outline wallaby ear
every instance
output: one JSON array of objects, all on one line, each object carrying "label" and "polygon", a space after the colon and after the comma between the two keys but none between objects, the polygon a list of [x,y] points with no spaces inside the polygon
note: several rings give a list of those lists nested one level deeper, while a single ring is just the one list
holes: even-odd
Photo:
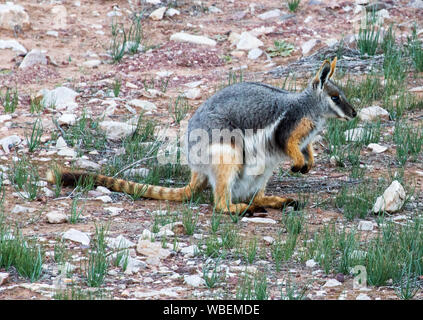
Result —
[{"label": "wallaby ear", "polygon": [[328,80],[330,72],[331,72],[331,63],[328,61],[330,60],[325,60],[317,73],[313,80],[313,88],[318,88],[322,89],[324,84]]},{"label": "wallaby ear", "polygon": [[331,68],[328,78],[330,79],[333,75],[336,69],[337,58],[335,55],[335,57],[331,63]]}]

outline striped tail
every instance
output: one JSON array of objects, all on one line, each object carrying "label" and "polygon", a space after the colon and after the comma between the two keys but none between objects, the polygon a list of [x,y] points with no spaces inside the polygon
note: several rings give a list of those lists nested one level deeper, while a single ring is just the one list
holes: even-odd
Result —
[{"label": "striped tail", "polygon": [[[137,183],[130,181],[110,177],[81,171],[75,171],[61,168],[56,170],[49,169],[46,175],[46,179],[49,183],[54,184],[61,180],[62,186],[75,186],[79,183],[89,182],[92,181],[95,186],[102,186],[116,192],[123,192],[131,195],[135,195],[147,198],[162,200],[183,201],[191,198],[192,193],[190,185],[180,188],[171,188]],[[60,174],[60,180],[58,179]]]}]

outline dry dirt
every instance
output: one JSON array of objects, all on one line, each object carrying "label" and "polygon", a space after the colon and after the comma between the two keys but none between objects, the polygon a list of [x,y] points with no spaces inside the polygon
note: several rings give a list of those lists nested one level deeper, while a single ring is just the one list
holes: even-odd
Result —
[{"label": "dry dirt", "polygon": [[[200,100],[190,100],[191,113],[223,83],[227,82],[228,71],[243,69],[244,79],[280,84],[281,80],[265,74],[278,65],[286,65],[302,57],[301,45],[312,38],[320,40],[310,53],[326,46],[325,40],[350,36],[358,31],[360,14],[354,14],[355,1],[302,1],[298,12],[291,16],[283,1],[264,0],[260,1],[200,1],[166,1],[177,3],[180,15],[156,21],[146,18],[143,22],[143,31],[147,43],[153,47],[148,52],[125,56],[119,63],[111,64],[106,54],[111,37],[111,18],[106,15],[117,7],[122,14],[119,20],[129,26],[130,11],[145,9],[147,14],[159,7],[148,4],[141,5],[132,0],[133,8],[125,1],[79,1],[60,1],[67,11],[66,24],[58,27],[51,9],[58,5],[43,1],[22,1],[18,3],[25,8],[31,19],[31,28],[15,34],[11,31],[0,30],[0,38],[17,40],[29,50],[36,48],[46,50],[49,61],[48,65],[36,66],[23,70],[17,68],[23,58],[8,50],[0,50],[0,87],[18,88],[19,106],[12,116],[12,126],[0,128],[0,138],[15,134],[23,138],[36,118],[30,111],[30,99],[42,88],[52,89],[59,85],[67,86],[81,93],[77,99],[78,108],[72,112],[79,116],[87,108],[94,118],[104,113],[104,104],[87,102],[94,98],[103,99],[98,90],[108,91],[116,77],[123,82],[113,120],[127,119],[131,115],[125,107],[125,102],[135,98],[145,98],[144,83],[154,78],[158,90],[161,83],[156,72],[172,71],[165,96],[150,99],[158,108],[148,116],[173,128],[179,128],[170,118],[168,110],[169,98],[174,98],[188,87],[183,84],[202,80]],[[51,252],[55,241],[70,227],[94,235],[95,223],[110,222],[110,237],[121,235],[136,243],[144,229],[151,229],[153,223],[151,213],[160,209],[178,210],[179,204],[150,200],[131,200],[123,196],[115,196],[112,204],[90,199],[84,202],[83,221],[77,224],[48,224],[45,214],[56,209],[69,212],[72,199],[66,196],[73,190],[65,188],[60,199],[44,196],[30,202],[12,195],[14,188],[10,184],[6,189],[5,214],[10,221],[19,223],[25,235],[34,236]],[[226,279],[227,286],[211,290],[204,287],[194,288],[183,282],[183,275],[200,274],[205,260],[199,257],[187,258],[177,252],[155,265],[150,265],[131,275],[124,274],[120,268],[112,266],[104,284],[109,299],[200,299],[221,297],[234,298],[238,279],[237,274]],[[342,186],[349,183],[348,172],[339,170],[330,165],[323,145],[316,144],[316,167],[306,176],[275,175],[269,183],[269,193],[296,197],[300,193],[308,193],[329,201]],[[284,265],[279,273],[273,272],[270,278],[270,298],[280,298],[279,289],[275,284],[289,272],[299,282],[312,279],[312,288],[309,292],[309,299],[338,299],[343,291],[347,292],[347,299],[354,299],[362,292],[353,289],[353,276],[346,276],[343,285],[332,288],[322,288],[323,283],[336,276],[317,272],[319,266],[310,269],[300,264]],[[275,27],[274,31],[259,37],[264,43],[263,49],[273,46],[273,41],[283,39],[295,45],[295,50],[290,56],[267,59],[264,54],[256,60],[247,59],[247,51],[240,57],[230,55],[235,49],[227,39],[231,32],[242,33],[262,26]],[[30,282],[12,270],[0,270],[10,274],[8,282],[0,286],[0,299],[50,299],[57,277],[51,271],[55,264],[52,257],[46,257],[46,270],[37,284],[47,285],[45,289],[24,286]],[[43,175],[52,160],[69,165],[70,160],[56,155],[48,156],[45,152],[53,142],[51,135],[59,133],[51,121],[59,112],[46,110],[41,115],[44,126],[43,147],[29,155]],[[393,5],[385,22],[387,26],[391,21],[400,28],[398,36],[409,35],[413,21],[423,21],[423,11],[406,6],[408,1],[383,1]],[[307,223],[314,229],[328,223],[348,224],[341,212],[335,208],[324,210],[311,201],[307,205]],[[262,238],[267,235],[275,235],[279,227],[265,224],[240,223],[240,234],[258,237],[260,247],[269,246]],[[203,35],[218,41],[215,47],[173,42],[168,39],[174,33],[181,31]],[[423,169],[421,162],[407,167],[406,176],[416,182],[417,193],[416,202],[422,202],[423,177],[415,172]],[[370,287],[365,293],[372,299],[397,299],[394,290],[388,287]],[[198,210],[200,217],[197,235],[208,229],[212,208],[210,204],[203,204]],[[386,155],[375,156],[362,152],[370,157],[374,157],[372,176],[384,175],[392,164],[385,162]],[[13,158],[29,151],[25,146],[13,148],[9,154],[2,152],[0,163],[8,168]],[[281,9],[283,18],[260,20],[257,15],[276,8]],[[80,244],[68,241],[66,246],[76,258],[87,252]],[[35,213],[13,215],[9,212],[17,204],[37,209]],[[96,68],[87,68],[81,65],[95,53],[103,63]],[[199,242],[193,236],[179,235],[179,243],[189,245]],[[118,216],[113,217],[103,209],[110,206],[124,208]],[[280,222],[281,211],[269,209],[266,217]],[[177,286],[176,295],[150,293]],[[422,86],[423,81],[421,75],[410,80],[410,87]],[[203,12],[211,4],[221,9],[221,13]],[[417,112],[408,116],[420,123],[423,115]],[[49,30],[58,31],[58,37],[46,35]],[[389,149],[387,161],[392,158],[396,151]],[[291,166],[286,163],[281,166],[286,170]],[[75,275],[74,282],[83,281]],[[39,161],[46,156],[49,161]],[[417,297],[423,297],[421,291]]]}]

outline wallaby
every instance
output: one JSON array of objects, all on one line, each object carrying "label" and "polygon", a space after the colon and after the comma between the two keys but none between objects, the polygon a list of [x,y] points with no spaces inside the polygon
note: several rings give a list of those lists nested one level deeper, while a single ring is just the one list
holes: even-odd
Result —
[{"label": "wallaby", "polygon": [[[336,70],[336,57],[332,62],[325,60],[316,75],[310,81],[304,91],[297,93],[283,90],[266,84],[250,82],[237,83],[220,90],[201,105],[189,121],[185,141],[185,150],[191,173],[191,182],[184,188],[170,188],[137,183],[85,172],[61,170],[61,178],[63,185],[74,185],[78,179],[91,177],[96,185],[104,186],[114,191],[141,195],[146,198],[180,201],[189,200],[195,192],[199,192],[210,184],[213,190],[215,209],[231,213],[253,212],[263,207],[282,208],[287,205],[298,207],[298,202],[293,199],[276,196],[265,196],[265,187],[275,168],[286,158],[290,158],[294,161],[291,171],[306,174],[314,164],[312,141],[322,128],[327,118],[339,118],[348,121],[356,116],[356,112],[347,100],[341,89],[330,79]],[[47,180],[52,183],[56,182],[54,170],[47,172]]]}]

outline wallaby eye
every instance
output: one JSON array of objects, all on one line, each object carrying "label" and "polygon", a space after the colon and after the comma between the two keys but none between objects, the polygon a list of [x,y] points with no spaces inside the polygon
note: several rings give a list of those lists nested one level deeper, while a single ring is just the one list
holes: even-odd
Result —
[{"label": "wallaby eye", "polygon": [[332,101],[337,102],[339,102],[340,99],[339,96],[331,96]]}]

